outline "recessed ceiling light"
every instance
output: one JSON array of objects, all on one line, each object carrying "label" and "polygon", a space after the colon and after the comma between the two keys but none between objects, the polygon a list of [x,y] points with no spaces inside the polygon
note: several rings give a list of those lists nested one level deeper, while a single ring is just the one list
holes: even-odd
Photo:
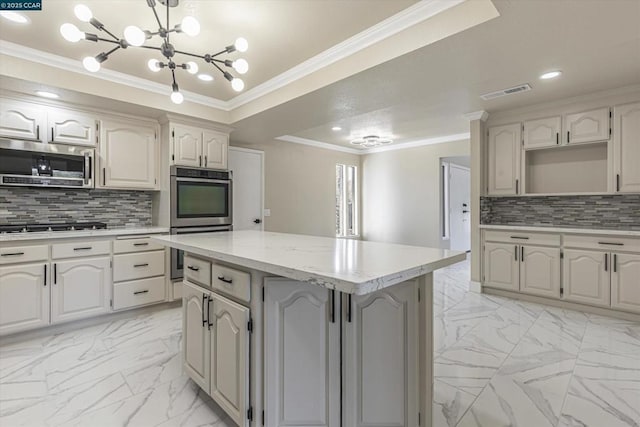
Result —
[{"label": "recessed ceiling light", "polygon": [[29,22],[29,18],[26,17],[26,16],[16,12],[10,11],[1,11],[0,14],[2,17],[13,22],[21,24],[25,24]]},{"label": "recessed ceiling light", "polygon": [[47,98],[51,98],[55,99],[60,97],[59,96],[58,94],[46,91],[36,91],[35,93],[39,96]]},{"label": "recessed ceiling light", "polygon": [[540,76],[540,79],[546,80],[547,79],[552,79],[557,77],[561,75],[562,73],[561,71],[557,70],[556,71],[552,71],[548,72],[545,73]]},{"label": "recessed ceiling light", "polygon": [[335,126],[331,128],[333,129],[331,130],[336,131],[340,131],[343,129],[339,126]]},{"label": "recessed ceiling light", "polygon": [[213,80],[214,79],[211,75],[207,74],[199,74],[198,77],[200,80],[208,82]]}]

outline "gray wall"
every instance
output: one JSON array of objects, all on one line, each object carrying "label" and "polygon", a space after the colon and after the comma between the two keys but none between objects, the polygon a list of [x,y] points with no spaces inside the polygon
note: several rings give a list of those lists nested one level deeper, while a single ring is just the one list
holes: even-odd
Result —
[{"label": "gray wall", "polygon": [[0,224],[9,224],[95,221],[107,223],[111,227],[122,227],[127,225],[148,226],[152,225],[152,192],[132,191],[56,189],[7,187],[0,187]]}]

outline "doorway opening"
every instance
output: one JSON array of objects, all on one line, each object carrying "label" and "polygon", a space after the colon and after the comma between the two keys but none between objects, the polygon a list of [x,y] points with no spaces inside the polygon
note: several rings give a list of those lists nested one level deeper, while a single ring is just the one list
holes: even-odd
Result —
[{"label": "doorway opening", "polygon": [[445,247],[453,250],[469,252],[471,248],[471,215],[470,192],[470,156],[442,157],[440,166],[441,176],[441,222],[442,238]]}]

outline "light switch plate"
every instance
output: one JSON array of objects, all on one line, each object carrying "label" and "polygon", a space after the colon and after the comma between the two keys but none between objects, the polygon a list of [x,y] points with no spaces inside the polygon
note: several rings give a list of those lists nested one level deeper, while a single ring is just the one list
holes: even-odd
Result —
[{"label": "light switch plate", "polygon": [[263,211],[264,217],[270,217],[271,213],[271,210],[269,209],[264,209],[264,213]]}]

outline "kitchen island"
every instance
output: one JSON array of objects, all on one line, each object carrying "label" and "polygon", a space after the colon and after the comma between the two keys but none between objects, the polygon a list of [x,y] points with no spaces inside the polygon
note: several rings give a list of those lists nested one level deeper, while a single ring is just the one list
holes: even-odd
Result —
[{"label": "kitchen island", "polygon": [[353,240],[255,231],[228,232],[154,237],[154,241],[185,251],[183,293],[183,360],[185,372],[240,426],[262,425],[269,426],[430,426],[433,388],[432,323],[433,271],[463,260],[467,254],[447,250]]}]

